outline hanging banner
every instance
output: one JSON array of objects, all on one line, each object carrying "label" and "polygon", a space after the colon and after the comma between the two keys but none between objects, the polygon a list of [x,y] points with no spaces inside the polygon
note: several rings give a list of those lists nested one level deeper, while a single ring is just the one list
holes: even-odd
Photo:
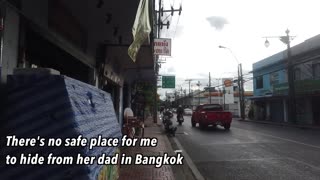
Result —
[{"label": "hanging banner", "polygon": [[167,39],[161,38],[159,39],[154,39],[154,54],[156,55],[171,56],[171,39]]},{"label": "hanging banner", "polygon": [[149,35],[151,31],[150,19],[149,10],[149,0],[140,0],[139,6],[137,12],[133,27],[132,28],[132,32],[134,41],[132,43],[129,47],[128,50],[128,54],[133,61],[134,63],[136,60],[136,58],[139,50],[142,44],[148,39],[149,39]]}]

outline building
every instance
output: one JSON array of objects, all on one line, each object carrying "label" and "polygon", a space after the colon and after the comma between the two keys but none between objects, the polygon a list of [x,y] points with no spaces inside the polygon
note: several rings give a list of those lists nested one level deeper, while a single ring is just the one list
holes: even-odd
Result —
[{"label": "building", "polygon": [[296,106],[296,114],[294,114],[297,118],[297,122],[292,122],[288,117],[288,86],[287,63],[287,51],[283,51],[273,55],[253,64],[254,90],[254,96],[253,98],[255,106],[254,111],[254,118],[257,120],[264,120],[278,122],[283,122],[305,124],[310,124],[320,125],[320,113],[318,109],[320,105],[320,35],[317,35],[291,48],[291,53],[292,55],[291,60],[293,65],[294,75],[294,83]]},{"label": "building", "polygon": [[[210,98],[211,100],[211,104],[219,104],[223,106],[225,110],[230,111],[233,115],[235,117],[240,117],[240,104],[239,95],[237,87],[234,87],[235,91],[233,92],[232,103],[227,103],[226,98],[226,97],[223,92],[216,90],[212,89],[210,93],[206,90],[202,91],[196,91],[186,96],[178,98],[176,102],[186,107],[191,107],[189,108],[195,109],[195,107],[201,104],[210,104]],[[247,91],[244,93],[245,99],[245,106],[249,106],[251,102],[249,98],[253,96],[253,92],[251,91]]]},{"label": "building", "polygon": [[[84,1],[70,0],[66,1],[60,0],[36,0],[31,2],[18,0],[9,0],[1,3],[0,11],[1,27],[1,58],[0,63],[1,83],[5,84],[7,75],[12,74],[15,68],[49,68],[57,70],[62,74],[95,86],[111,94],[116,112],[120,122],[122,121],[123,111],[125,107],[131,106],[132,98],[136,96],[137,90],[140,86],[148,84],[151,86],[155,85],[156,81],[157,66],[153,52],[152,44],[156,29],[152,25],[152,31],[150,35],[150,43],[146,42],[140,49],[135,64],[128,55],[128,48],[133,39],[132,34],[132,28],[140,0],[127,1],[125,5],[119,1],[102,1],[82,0]],[[154,24],[153,20],[155,15],[154,4],[150,1],[150,14],[151,24]]]}]

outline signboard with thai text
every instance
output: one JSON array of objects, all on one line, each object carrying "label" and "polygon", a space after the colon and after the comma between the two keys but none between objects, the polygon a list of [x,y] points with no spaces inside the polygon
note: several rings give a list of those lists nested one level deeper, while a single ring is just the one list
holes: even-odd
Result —
[{"label": "signboard with thai text", "polygon": [[154,39],[154,54],[156,55],[171,56],[171,39],[167,39],[161,38],[159,39]]}]

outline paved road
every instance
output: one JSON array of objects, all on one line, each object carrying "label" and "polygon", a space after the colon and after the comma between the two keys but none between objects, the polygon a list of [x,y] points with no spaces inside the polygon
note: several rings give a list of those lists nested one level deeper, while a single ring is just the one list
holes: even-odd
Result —
[{"label": "paved road", "polygon": [[288,180],[320,180],[320,131],[268,125],[234,120],[231,127],[230,131],[226,131],[221,127],[216,128],[210,127],[202,131],[199,127],[191,128],[190,117],[185,117],[185,123],[179,127],[176,137],[189,155],[200,172],[205,179],[225,180],[273,180],[277,179]]}]

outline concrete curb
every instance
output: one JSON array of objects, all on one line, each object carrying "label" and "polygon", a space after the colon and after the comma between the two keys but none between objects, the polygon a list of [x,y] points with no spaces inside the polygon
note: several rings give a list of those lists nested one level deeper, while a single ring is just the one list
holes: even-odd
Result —
[{"label": "concrete curb", "polygon": [[[177,180],[183,179],[188,180],[193,180],[197,177],[192,173],[194,172],[190,172],[186,174],[184,174],[185,170],[184,172],[183,167],[174,167],[174,165],[171,165],[172,170],[175,178]],[[164,139],[167,149],[168,147],[167,152],[168,153],[173,155],[177,153],[179,151],[173,150],[176,148],[174,148],[171,140],[170,139],[176,139],[175,137],[171,137],[169,138],[165,132],[164,134],[162,134],[164,137]],[[184,150],[182,150],[182,153],[184,157],[184,162],[186,162],[186,154]],[[162,124],[158,123],[156,124],[159,129],[162,129]],[[187,169],[188,167],[191,171],[192,169],[189,165],[189,163],[187,163]],[[199,180],[205,180],[203,179],[196,179]],[[174,145],[178,146],[177,144]],[[179,149],[181,150],[180,146]],[[192,178],[189,177],[192,176]],[[179,141],[178,143],[180,144]],[[187,156],[189,157],[188,154]]]},{"label": "concrete curb", "polygon": [[252,122],[256,123],[265,124],[279,126],[293,127],[296,128],[307,129],[320,130],[320,126],[313,126],[297,125],[284,123],[280,123],[265,121],[252,120],[244,119],[246,120],[240,119],[237,120],[239,121],[248,122]]},{"label": "concrete curb", "polygon": [[[170,143],[174,143],[174,146],[177,146],[180,151],[182,151],[182,153],[184,157],[184,163],[185,161],[187,166],[191,171],[190,175],[193,176],[192,179],[201,180],[205,180],[205,179],[198,170],[197,168],[192,161],[190,157],[180,143],[177,139],[176,137],[172,137],[173,142],[169,140],[168,136],[166,136],[166,143],[169,143],[169,151],[172,152],[172,151],[176,153],[176,151],[174,151],[173,145]],[[158,127],[161,128],[162,126],[162,122],[159,117],[159,113],[157,116],[158,117],[157,122]],[[176,177],[176,179],[180,179],[183,177]],[[176,175],[174,176],[179,176],[179,175],[174,173]]]},{"label": "concrete curb", "polygon": [[187,164],[189,168],[192,172],[192,173],[196,180],[205,180],[205,179],[201,174],[193,162],[190,157],[184,149],[180,143],[175,136],[174,139],[173,137],[174,142],[182,152],[184,156],[185,161]]}]

